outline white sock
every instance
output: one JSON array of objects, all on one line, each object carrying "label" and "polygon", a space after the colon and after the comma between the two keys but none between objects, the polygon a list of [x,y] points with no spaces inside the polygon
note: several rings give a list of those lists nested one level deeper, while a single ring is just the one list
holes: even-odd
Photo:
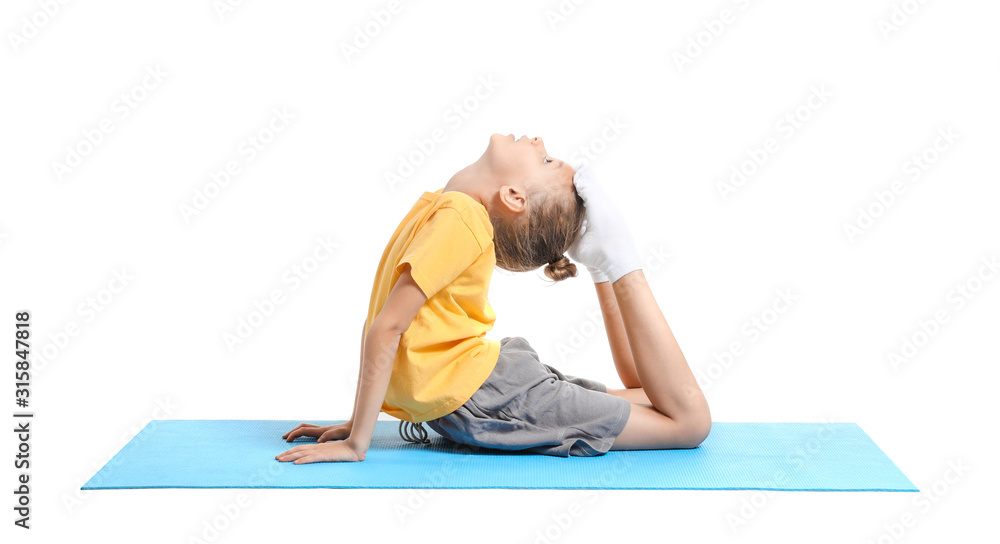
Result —
[{"label": "white sock", "polygon": [[578,194],[584,199],[586,211],[585,229],[569,252],[569,256],[587,267],[596,283],[603,281],[609,281],[613,283],[628,273],[643,268],[629,229],[624,217],[597,182],[596,177],[591,169],[585,165],[577,170],[574,180]]}]

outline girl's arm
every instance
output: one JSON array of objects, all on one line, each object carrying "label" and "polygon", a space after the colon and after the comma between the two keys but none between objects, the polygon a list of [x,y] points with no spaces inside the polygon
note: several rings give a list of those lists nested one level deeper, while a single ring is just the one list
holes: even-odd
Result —
[{"label": "girl's arm", "polygon": [[427,297],[413,279],[407,264],[393,288],[380,312],[364,335],[362,359],[356,403],[350,435],[346,439],[329,442],[299,445],[275,457],[278,461],[298,464],[318,462],[363,461],[370,445],[378,417],[386,394],[401,336],[409,327]]},{"label": "girl's arm", "polygon": [[363,323],[361,339],[361,344],[359,348],[359,369],[356,387],[356,394],[354,404],[350,418],[346,422],[349,426],[353,426],[354,418],[354,414],[357,408],[358,400],[360,394],[361,376],[363,361],[365,338],[366,334],[365,325],[367,322],[367,318]]},{"label": "girl's arm", "polygon": [[365,329],[367,318],[363,324],[359,361],[359,372],[354,405],[351,412],[351,416],[343,423],[327,426],[319,426],[307,423],[302,423],[290,432],[286,433],[281,437],[290,443],[300,436],[306,436],[317,437],[317,443],[322,443],[333,440],[343,440],[349,436],[353,427],[354,412],[356,411],[358,398],[360,390],[361,372],[363,361],[364,346],[366,330]]},{"label": "girl's arm", "polygon": [[362,366],[359,378],[359,387],[351,434],[344,442],[357,454],[359,460],[363,460],[370,445],[379,413],[385,397],[401,336],[409,327],[422,305],[426,302],[427,298],[412,277],[408,263],[394,286],[381,310],[369,329],[363,343]]}]

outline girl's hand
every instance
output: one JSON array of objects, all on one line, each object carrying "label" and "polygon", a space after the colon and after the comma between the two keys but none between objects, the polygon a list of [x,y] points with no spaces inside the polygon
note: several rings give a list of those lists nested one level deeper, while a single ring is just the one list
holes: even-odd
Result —
[{"label": "girl's hand", "polygon": [[282,436],[287,442],[291,442],[296,438],[302,436],[317,437],[317,443],[322,443],[333,440],[343,440],[349,437],[351,433],[353,425],[353,421],[348,421],[344,423],[327,426],[319,426],[307,423],[302,423],[292,430]]},{"label": "girl's hand", "polygon": [[296,464],[304,464],[316,462],[357,462],[363,459],[349,445],[346,441],[338,441],[321,444],[307,444],[296,446],[285,452],[276,456],[276,460],[283,462],[292,461]]}]

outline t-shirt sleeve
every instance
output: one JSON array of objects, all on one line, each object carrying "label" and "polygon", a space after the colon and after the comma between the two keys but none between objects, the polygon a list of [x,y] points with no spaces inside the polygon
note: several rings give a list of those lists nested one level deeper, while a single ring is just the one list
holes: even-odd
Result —
[{"label": "t-shirt sleeve", "polygon": [[452,282],[475,262],[482,254],[484,250],[474,232],[457,209],[449,207],[441,207],[433,212],[426,222],[418,228],[411,242],[404,252],[396,266],[396,271],[401,273],[406,262],[410,264],[412,277],[428,299]]}]

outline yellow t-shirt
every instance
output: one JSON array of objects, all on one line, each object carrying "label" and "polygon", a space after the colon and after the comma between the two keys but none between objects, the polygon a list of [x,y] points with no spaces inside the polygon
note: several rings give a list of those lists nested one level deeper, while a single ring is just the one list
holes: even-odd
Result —
[{"label": "yellow t-shirt", "polygon": [[485,207],[466,193],[440,190],[424,192],[399,225],[386,247],[376,272],[365,329],[367,331],[382,308],[406,263],[415,282],[428,298],[400,340],[382,410],[387,414],[406,421],[423,422],[447,415],[465,403],[482,385],[495,367],[499,355],[500,341],[485,338],[485,333],[492,329],[496,317],[487,299],[489,285],[496,260],[493,239],[494,231]]}]

